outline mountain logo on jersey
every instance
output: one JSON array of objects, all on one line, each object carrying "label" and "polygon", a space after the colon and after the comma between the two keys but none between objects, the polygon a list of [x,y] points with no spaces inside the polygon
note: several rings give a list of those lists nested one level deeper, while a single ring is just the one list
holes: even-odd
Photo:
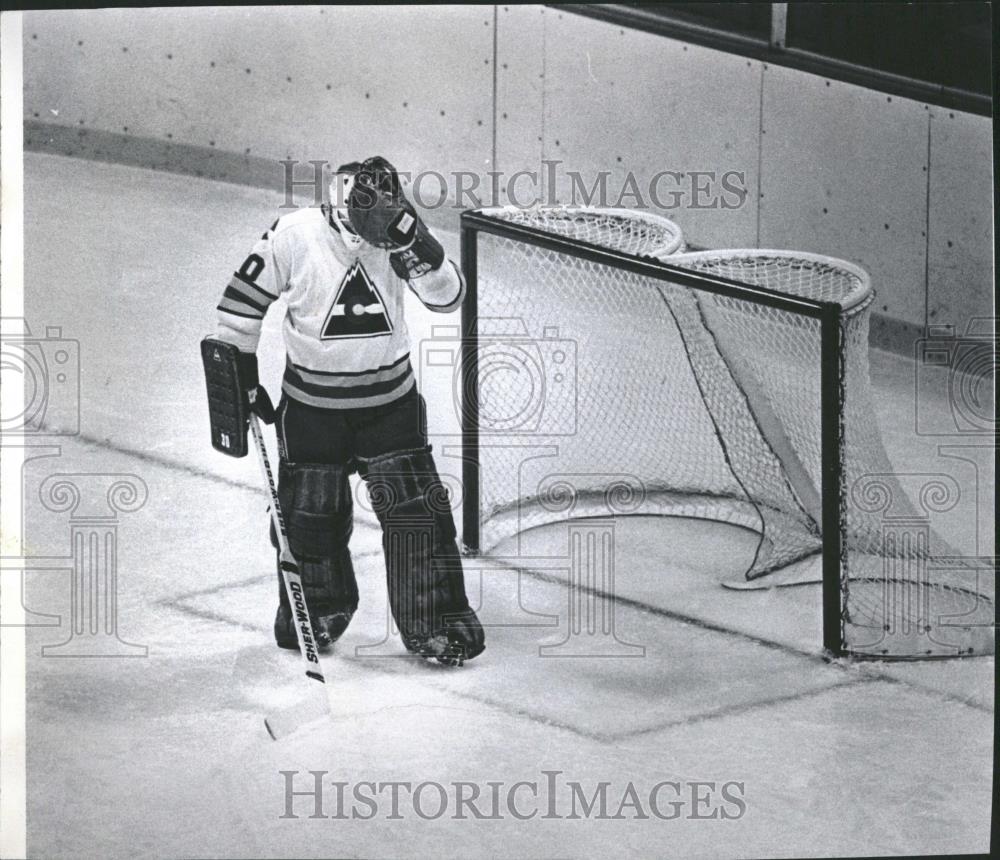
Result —
[{"label": "mountain logo on jersey", "polygon": [[382,297],[360,261],[356,261],[345,275],[338,289],[332,306],[327,316],[321,336],[322,340],[379,336],[391,333],[393,329]]}]

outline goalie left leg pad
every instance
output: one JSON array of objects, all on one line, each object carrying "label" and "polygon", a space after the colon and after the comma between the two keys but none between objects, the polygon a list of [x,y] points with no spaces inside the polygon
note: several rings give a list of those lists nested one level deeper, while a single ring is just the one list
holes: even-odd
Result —
[{"label": "goalie left leg pad", "polygon": [[441,482],[429,446],[368,459],[359,459],[359,470],[367,483],[373,507],[382,526],[390,608],[406,648],[414,653],[437,658],[440,662],[457,665],[480,654],[485,648],[483,629],[466,596],[461,560],[456,543],[456,531],[447,492]]}]

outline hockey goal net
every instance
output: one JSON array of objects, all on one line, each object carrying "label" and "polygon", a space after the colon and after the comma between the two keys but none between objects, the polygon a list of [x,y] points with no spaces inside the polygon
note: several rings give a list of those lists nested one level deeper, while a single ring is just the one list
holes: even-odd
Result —
[{"label": "hockey goal net", "polygon": [[885,658],[913,658],[993,653],[994,604],[988,573],[974,560],[963,559],[930,528],[929,514],[947,503],[947,487],[927,485],[918,512],[892,471],[875,417],[868,367],[868,322],[873,293],[867,273],[850,263],[814,254],[763,250],[685,252],[680,230],[668,219],[622,210],[505,207],[463,214],[463,261],[469,288],[463,314],[464,543],[471,552],[487,552],[508,537],[546,523],[579,517],[639,514],[706,518],[749,528],[759,536],[755,552],[745,565],[748,583],[806,564],[823,589],[824,646],[833,654]]}]

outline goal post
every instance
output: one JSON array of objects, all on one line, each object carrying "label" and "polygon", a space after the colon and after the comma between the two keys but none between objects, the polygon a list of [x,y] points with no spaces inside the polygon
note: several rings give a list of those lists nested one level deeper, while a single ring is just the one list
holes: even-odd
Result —
[{"label": "goal post", "polygon": [[[676,224],[648,213],[564,207],[525,209],[503,207],[462,214],[462,261],[467,287],[462,319],[463,542],[470,553],[488,552],[506,538],[541,524],[579,517],[632,514],[701,517],[752,529],[760,540],[744,576],[753,581],[796,566],[814,566],[822,586],[823,647],[834,656],[912,658],[992,653],[993,597],[978,562],[962,559],[928,527],[892,473],[875,420],[868,373],[867,334],[872,292],[867,273],[852,264],[815,254],[757,249],[687,252]],[[934,563],[939,556],[952,559],[947,571]]]},{"label": "goal post", "polygon": [[846,649],[842,620],[847,609],[841,584],[844,576],[842,490],[844,482],[843,455],[843,428],[844,424],[842,388],[844,377],[843,357],[841,350],[841,319],[839,306],[829,302],[822,310],[820,319],[821,387],[820,415],[822,442],[821,514],[822,518],[822,590],[823,644],[826,651],[835,656],[844,656]]}]

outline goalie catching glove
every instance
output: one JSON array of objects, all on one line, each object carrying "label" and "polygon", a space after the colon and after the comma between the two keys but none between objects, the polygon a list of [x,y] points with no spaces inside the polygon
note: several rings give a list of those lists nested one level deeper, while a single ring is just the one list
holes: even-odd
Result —
[{"label": "goalie catching glove", "polygon": [[275,419],[275,411],[267,392],[260,384],[256,354],[241,352],[236,346],[212,337],[207,337],[200,343],[207,388],[211,434],[213,447],[225,454],[236,457],[247,456],[247,433],[250,413],[254,414],[270,425]]},{"label": "goalie catching glove", "polygon": [[361,163],[357,168],[347,199],[348,221],[360,237],[373,246],[390,250],[390,262],[395,273],[403,280],[415,279],[439,268],[445,260],[444,249],[417,214],[412,204],[403,193],[399,177],[393,165],[381,156],[374,156]]}]

